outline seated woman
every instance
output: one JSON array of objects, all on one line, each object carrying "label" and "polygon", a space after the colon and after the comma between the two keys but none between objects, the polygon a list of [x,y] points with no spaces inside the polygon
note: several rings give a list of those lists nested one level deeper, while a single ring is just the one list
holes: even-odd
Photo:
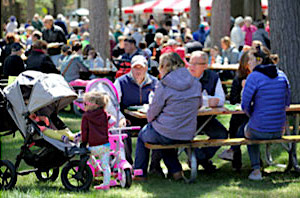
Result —
[{"label": "seated woman", "polygon": [[83,59],[82,52],[82,45],[79,43],[75,43],[72,47],[72,51],[73,51],[71,55],[67,55],[63,60],[61,70],[60,70],[62,75],[63,75],[67,82],[71,82],[72,81],[80,78],[80,72],[87,72],[89,71],[88,66],[84,61]]},{"label": "seated woman", "polygon": [[[185,64],[178,54],[172,52],[161,55],[160,60],[159,71],[162,78],[158,85],[148,111],[147,116],[148,123],[140,132],[137,141],[134,168],[143,170],[143,175],[134,179],[139,180],[146,180],[147,172],[149,157],[149,150],[143,145],[146,142],[161,144],[170,144],[183,143],[193,139],[197,124],[197,114],[201,104],[201,85],[197,79],[193,77],[185,67]],[[177,153],[175,149],[171,149],[167,150],[162,150],[162,156],[170,174],[172,174],[175,180],[181,179],[183,176],[182,168],[177,158]]]},{"label": "seated woman", "polygon": [[[288,107],[290,103],[290,88],[288,80],[285,74],[274,65],[273,57],[278,58],[277,56],[271,55],[269,50],[263,46],[259,46],[251,50],[250,49],[249,60],[249,66],[252,73],[247,78],[242,97],[242,108],[243,110],[249,118],[249,122],[245,126],[240,128],[238,135],[239,137],[243,137],[254,140],[267,139],[276,139],[281,138],[282,132],[284,131],[286,119],[286,107]],[[262,180],[262,175],[260,169],[260,155],[259,144],[248,145],[248,151],[250,158],[253,171],[251,173],[248,178],[252,180]]]}]

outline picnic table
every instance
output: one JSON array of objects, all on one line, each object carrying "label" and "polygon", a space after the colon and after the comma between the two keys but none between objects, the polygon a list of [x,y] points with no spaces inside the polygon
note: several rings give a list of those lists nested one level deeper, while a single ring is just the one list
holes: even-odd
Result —
[{"label": "picnic table", "polygon": [[[194,148],[203,147],[219,146],[236,145],[259,144],[266,144],[266,161],[268,165],[276,166],[280,167],[285,168],[289,171],[293,167],[296,171],[300,172],[300,166],[299,168],[296,152],[296,142],[300,142],[299,129],[299,124],[300,104],[293,104],[286,110],[287,114],[287,122],[288,124],[290,117],[294,122],[293,126],[291,127],[287,124],[286,128],[285,135],[282,139],[270,140],[249,140],[244,138],[220,139],[193,140],[191,143],[171,145],[157,145],[146,143],[145,142],[145,146],[150,149],[165,149],[176,148],[181,149],[181,152],[185,147],[187,150],[187,154],[191,162],[191,174],[190,179],[186,182],[192,182],[196,179],[197,175],[197,162],[195,157]],[[240,107],[232,105],[225,105],[225,107],[209,108],[201,108],[198,112],[198,116],[209,116],[200,128],[196,131],[195,135],[199,134],[206,125],[214,116],[219,115],[240,114],[244,114]],[[282,143],[283,148],[289,153],[288,165],[273,163],[272,156],[270,150],[271,143]],[[126,109],[125,113],[140,119],[147,119],[145,108],[137,108],[130,110]]]},{"label": "picnic table", "polygon": [[208,69],[215,70],[231,70],[235,71],[238,70],[239,66],[239,64],[221,64],[215,63],[213,64],[208,66]]}]

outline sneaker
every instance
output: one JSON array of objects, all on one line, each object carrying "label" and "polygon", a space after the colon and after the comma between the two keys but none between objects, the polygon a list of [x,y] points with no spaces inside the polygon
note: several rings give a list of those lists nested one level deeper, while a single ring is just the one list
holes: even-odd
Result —
[{"label": "sneaker", "polygon": [[224,160],[230,161],[234,161],[233,160],[234,151],[231,149],[226,149],[228,150],[224,150],[220,155],[219,153],[218,157]]},{"label": "sneaker", "polygon": [[254,169],[248,177],[251,181],[252,180],[258,181],[263,179],[262,176],[262,175],[259,169],[255,169],[255,171]]},{"label": "sneaker", "polygon": [[178,171],[178,172],[173,173],[172,176],[175,181],[179,181],[178,180],[184,179],[184,175],[182,171]]},{"label": "sneaker", "polygon": [[109,190],[110,186],[111,185],[106,185],[100,184],[102,185],[94,186],[94,189],[101,190]]}]

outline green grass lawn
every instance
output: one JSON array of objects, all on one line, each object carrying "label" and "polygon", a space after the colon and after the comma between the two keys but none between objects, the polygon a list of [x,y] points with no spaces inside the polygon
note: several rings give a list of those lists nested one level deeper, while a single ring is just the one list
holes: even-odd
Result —
[{"label": "green grass lawn", "polygon": [[[1,197],[70,197],[162,197],[184,197],[188,198],[201,197],[280,197],[300,197],[300,174],[292,171],[285,173],[284,169],[276,167],[266,167],[264,170],[264,180],[256,182],[247,180],[250,169],[250,164],[246,147],[242,146],[243,158],[243,166],[240,173],[234,172],[231,167],[231,163],[221,160],[216,157],[212,159],[218,168],[217,172],[210,174],[204,173],[202,168],[199,166],[198,177],[195,183],[191,184],[186,184],[182,181],[177,182],[167,179],[163,179],[154,176],[150,176],[147,182],[133,182],[132,186],[128,189],[116,188],[112,188],[108,191],[104,192],[92,188],[87,192],[67,192],[61,182],[60,177],[54,182],[40,183],[34,173],[24,176],[18,176],[16,187],[12,190],[6,191],[0,191]],[[1,159],[9,159],[14,163],[17,154],[24,140],[18,132],[15,138],[8,136],[1,138]],[[80,128],[80,118],[68,113],[63,113],[60,115],[73,132],[77,132]],[[276,162],[287,163],[287,154],[280,145],[274,145],[273,156]],[[189,173],[186,161],[186,156],[182,155],[180,160],[187,176]],[[220,116],[219,120],[228,128],[230,116]],[[23,161],[19,170],[24,170],[30,168]],[[229,147],[226,147],[219,150],[217,154],[223,150]],[[135,146],[136,138],[133,138],[133,143]],[[167,171],[163,163],[164,171]],[[264,146],[262,146],[262,151],[264,151]]]}]

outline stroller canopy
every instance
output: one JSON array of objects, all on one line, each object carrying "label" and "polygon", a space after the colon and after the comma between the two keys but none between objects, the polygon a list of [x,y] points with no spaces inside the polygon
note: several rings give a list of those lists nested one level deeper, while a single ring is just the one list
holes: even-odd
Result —
[{"label": "stroller canopy", "polygon": [[[25,71],[19,75],[13,83],[4,89],[4,92],[7,98],[14,107],[18,107],[17,110],[20,113],[30,112],[31,113],[36,111],[50,104],[55,103],[57,108],[56,110],[57,112],[63,108],[77,98],[77,94],[72,90],[68,84],[61,75],[57,74],[46,74],[36,71]],[[20,86],[22,85],[29,86],[33,86],[30,94],[29,101],[27,108],[24,102]]]},{"label": "stroller canopy", "polygon": [[[57,74],[46,74],[36,71],[25,71],[18,76],[15,81],[4,89],[4,93],[11,106],[8,111],[23,134],[26,136],[26,123],[24,118],[24,114],[28,113],[32,113],[37,111],[42,108],[50,106],[52,111],[57,113],[63,108],[77,98],[77,94],[72,90],[68,84],[61,75]],[[31,87],[28,89],[29,93],[24,93],[24,88],[22,91],[22,87]],[[26,106],[24,99],[24,95],[28,95],[28,101]]]}]

